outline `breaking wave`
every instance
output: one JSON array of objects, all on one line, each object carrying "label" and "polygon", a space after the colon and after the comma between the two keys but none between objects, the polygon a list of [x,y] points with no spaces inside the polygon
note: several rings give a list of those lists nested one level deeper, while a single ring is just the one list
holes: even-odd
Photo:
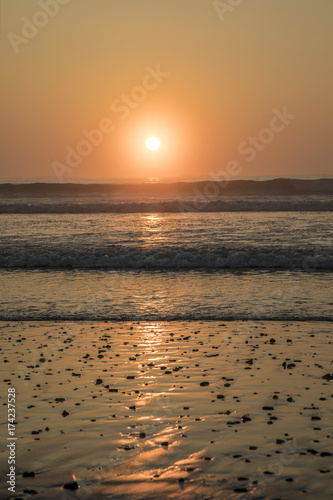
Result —
[{"label": "breaking wave", "polygon": [[15,214],[69,214],[112,213],[182,213],[184,214],[192,212],[293,212],[297,211],[320,212],[333,211],[333,200],[315,200],[311,199],[303,200],[278,200],[239,200],[200,202],[186,201],[137,202],[107,203],[103,202],[97,203],[78,203],[74,202],[70,203],[0,203],[0,213]]},{"label": "breaking wave", "polygon": [[42,246],[44,248],[28,248],[16,249],[15,253],[5,248],[0,256],[0,268],[56,269],[92,269],[137,270],[174,270],[206,269],[210,270],[227,269],[245,269],[249,268],[266,269],[302,269],[306,271],[333,269],[333,255],[324,250],[319,252],[307,250],[306,252],[292,248],[249,248],[232,251],[224,249],[192,248],[184,246],[175,246],[152,248],[148,249],[136,246],[111,245],[112,247],[103,246],[97,249],[92,247],[78,248]]}]

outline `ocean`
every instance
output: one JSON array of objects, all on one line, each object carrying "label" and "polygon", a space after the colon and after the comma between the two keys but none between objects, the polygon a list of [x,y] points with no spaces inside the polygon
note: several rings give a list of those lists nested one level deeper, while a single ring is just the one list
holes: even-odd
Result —
[{"label": "ocean", "polygon": [[125,321],[158,320],[259,320],[329,321],[333,319],[332,298],[333,240],[332,235],[333,179],[273,179],[263,180],[163,182],[92,183],[4,182],[0,185],[0,212],[1,234],[0,277],[1,283],[0,320]]},{"label": "ocean", "polygon": [[0,486],[0,497],[8,500],[32,494],[44,499],[164,500],[284,498],[327,500],[333,496],[332,469],[332,284],[333,252],[332,237],[333,179],[278,179],[257,181],[249,180],[215,183],[210,180],[185,182],[69,183],[4,183],[0,185],[0,212],[1,234],[0,273],[1,287],[0,316],[2,407],[17,408],[15,419],[8,409],[10,452],[5,439],[0,451],[0,477],[7,478],[9,453],[17,452],[16,470],[11,474],[17,489],[12,494],[5,479]]}]

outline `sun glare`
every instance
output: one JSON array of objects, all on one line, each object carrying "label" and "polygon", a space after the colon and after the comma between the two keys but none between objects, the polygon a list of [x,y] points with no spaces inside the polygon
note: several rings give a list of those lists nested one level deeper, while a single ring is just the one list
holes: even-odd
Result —
[{"label": "sun glare", "polygon": [[153,151],[157,150],[160,146],[160,142],[158,138],[154,137],[150,137],[146,142],[146,145],[149,150]]}]

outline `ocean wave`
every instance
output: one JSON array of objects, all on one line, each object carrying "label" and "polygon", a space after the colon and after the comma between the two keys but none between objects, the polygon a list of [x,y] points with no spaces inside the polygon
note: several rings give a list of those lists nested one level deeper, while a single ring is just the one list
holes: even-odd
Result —
[{"label": "ocean wave", "polygon": [[224,212],[294,212],[298,211],[315,212],[328,212],[333,211],[333,198],[285,199],[276,199],[237,199],[206,201],[188,200],[141,202],[121,202],[117,203],[107,202],[90,202],[85,200],[66,202],[53,202],[49,200],[42,202],[33,202],[29,201],[21,202],[16,202],[0,201],[0,213],[5,214],[75,214],[108,213],[124,214],[129,213],[179,213],[183,215],[187,213]]},{"label": "ocean wave", "polygon": [[226,181],[217,174],[206,180],[197,181],[167,182],[109,183],[98,184],[37,182],[33,183],[0,183],[0,197],[11,198],[32,197],[30,198],[51,197],[57,196],[61,197],[72,196],[77,197],[113,195],[143,195],[161,197],[172,195],[182,196],[187,195],[201,195],[208,198],[213,195],[238,196],[242,195],[249,196],[288,196],[311,195],[333,195],[333,178],[309,179],[300,179],[280,178],[265,180],[236,180]]},{"label": "ocean wave", "polygon": [[154,248],[126,247],[113,245],[112,248],[103,247],[99,249],[87,248],[83,249],[77,248],[48,247],[16,249],[14,253],[9,249],[3,249],[0,255],[0,268],[51,269],[70,269],[159,270],[180,270],[203,269],[211,270],[226,269],[302,269],[306,271],[333,269],[333,255],[323,250],[302,252],[301,250],[281,248],[268,249],[262,248],[248,248],[243,250],[231,251],[224,249],[192,248],[180,247]]}]

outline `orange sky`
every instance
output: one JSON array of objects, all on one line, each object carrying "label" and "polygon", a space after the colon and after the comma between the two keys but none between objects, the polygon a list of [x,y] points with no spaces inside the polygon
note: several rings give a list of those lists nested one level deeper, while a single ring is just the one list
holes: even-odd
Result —
[{"label": "orange sky", "polygon": [[[27,178],[68,179],[77,178],[200,177],[229,174],[233,176],[333,174],[333,148],[331,139],[333,126],[333,62],[331,54],[333,43],[333,1],[326,0],[245,0],[236,7],[232,1],[182,0],[1,0],[2,29],[1,33],[2,79],[1,178]],[[162,144],[158,151],[150,152],[144,145],[149,136],[158,136]]]}]

